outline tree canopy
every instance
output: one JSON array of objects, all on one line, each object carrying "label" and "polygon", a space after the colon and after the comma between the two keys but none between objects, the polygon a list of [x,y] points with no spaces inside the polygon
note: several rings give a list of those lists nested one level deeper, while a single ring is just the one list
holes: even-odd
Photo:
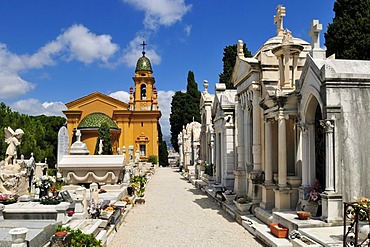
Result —
[{"label": "tree canopy", "polygon": [[336,58],[343,59],[347,59],[370,60],[370,54],[370,0],[337,0],[334,4],[335,17],[333,19],[333,23],[329,24],[327,31],[325,34],[325,45],[327,49],[327,56],[335,54]]},{"label": "tree canopy", "polygon": [[[237,50],[237,45],[235,44],[233,45],[225,46],[222,60],[223,62],[223,73],[219,74],[219,83],[223,83],[226,84],[226,88],[229,89],[233,89],[235,88],[231,81],[232,72],[236,62]],[[252,57],[252,56],[251,52],[247,49],[245,42],[243,46],[244,56],[247,57]]]},{"label": "tree canopy", "polygon": [[159,159],[159,165],[163,166],[164,167],[168,166],[168,156],[167,145],[165,141],[163,141],[163,137],[160,124],[158,122],[158,135],[159,145],[158,149]]},{"label": "tree canopy", "polygon": [[178,141],[178,134],[182,131],[183,127],[194,120],[195,121],[200,122],[201,119],[200,114],[200,98],[201,94],[198,89],[198,86],[195,80],[194,73],[189,70],[187,80],[187,91],[184,93],[178,90],[172,98],[171,107],[170,121],[171,129],[171,143],[175,150],[179,152]]},{"label": "tree canopy", "polygon": [[107,123],[103,122],[99,128],[98,131],[98,136],[96,144],[94,153],[95,155],[99,154],[99,150],[100,140],[103,140],[102,145],[103,143],[102,153],[100,154],[105,155],[112,155],[113,153],[112,146],[112,142],[109,125]]},{"label": "tree canopy", "polygon": [[22,129],[25,133],[22,139],[22,143],[18,148],[18,159],[22,153],[26,159],[30,158],[32,152],[36,161],[44,161],[47,157],[47,162],[50,166],[54,166],[56,163],[57,152],[58,132],[59,130],[66,122],[65,118],[57,116],[47,116],[43,115],[37,116],[31,116],[12,111],[10,107],[6,106],[3,102],[0,105],[0,160],[4,160],[7,147],[7,145],[4,141],[5,136],[4,131],[4,127],[10,127],[14,130],[18,128]]}]

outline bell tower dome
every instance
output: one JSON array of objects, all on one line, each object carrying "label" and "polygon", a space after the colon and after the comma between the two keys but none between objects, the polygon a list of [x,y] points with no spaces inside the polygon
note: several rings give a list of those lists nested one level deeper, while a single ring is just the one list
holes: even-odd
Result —
[{"label": "bell tower dome", "polygon": [[133,95],[134,105],[133,103],[134,109],[131,110],[140,111],[147,111],[158,110],[157,101],[157,93],[154,86],[155,80],[152,74],[152,68],[150,60],[145,56],[145,46],[147,45],[143,40],[142,47],[143,45],[142,57],[139,58],[136,65],[135,74],[133,78],[135,85],[135,89]]}]

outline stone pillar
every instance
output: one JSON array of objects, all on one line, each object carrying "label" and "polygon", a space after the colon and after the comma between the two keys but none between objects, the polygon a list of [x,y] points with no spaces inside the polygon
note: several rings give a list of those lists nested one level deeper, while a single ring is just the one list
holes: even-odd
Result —
[{"label": "stone pillar", "polygon": [[264,184],[262,188],[262,200],[260,204],[260,207],[266,210],[270,210],[274,208],[275,204],[274,192],[273,189],[277,188],[273,182],[272,161],[272,123],[273,119],[266,119],[265,124],[265,180]]},{"label": "stone pillar", "polygon": [[237,137],[236,139],[237,141],[236,145],[237,145],[236,149],[237,153],[237,165],[236,170],[234,170],[235,181],[234,185],[234,189],[235,193],[239,196],[243,196],[247,193],[246,188],[246,173],[244,159],[244,135],[243,122],[244,118],[242,102],[240,101],[238,95],[236,98],[236,114],[235,112],[236,118],[236,128],[235,132]]},{"label": "stone pillar", "polygon": [[4,204],[0,204],[0,221],[3,221],[4,220],[4,216],[3,212],[5,208],[5,205]]},{"label": "stone pillar", "polygon": [[85,219],[87,214],[87,206],[86,193],[86,189],[83,187],[79,187],[76,191],[75,208],[75,212],[74,217],[80,219]]},{"label": "stone pillar", "polygon": [[273,180],[272,161],[272,131],[271,127],[272,123],[273,120],[269,119],[266,119],[265,126],[265,184],[273,184]]},{"label": "stone pillar", "polygon": [[287,161],[286,140],[286,120],[288,117],[282,112],[284,111],[280,111],[278,117],[278,179],[278,183],[279,189],[282,188],[286,188],[287,186]]},{"label": "stone pillar", "polygon": [[275,194],[275,207],[274,211],[280,211],[287,210],[291,209],[291,194],[292,192],[287,185],[287,168],[286,133],[286,121],[287,117],[281,109],[278,116],[278,157],[279,155],[278,162],[278,187],[280,188],[274,190]]},{"label": "stone pillar", "polygon": [[99,194],[98,184],[96,183],[92,183],[90,186],[90,200],[94,200],[94,202],[97,202],[98,200],[98,192]]},{"label": "stone pillar", "polygon": [[210,134],[211,136],[210,145],[211,153],[210,151],[211,156],[210,158],[212,166],[213,172],[212,170],[212,175],[214,178],[215,174],[215,143],[214,145],[215,139],[215,134],[213,128],[212,131]]},{"label": "stone pillar", "polygon": [[253,103],[252,101],[253,107],[253,147],[252,151],[253,157],[253,170],[256,171],[261,171],[261,132],[260,127],[261,123],[260,112],[259,102],[260,92],[260,87],[257,83],[252,85],[253,95]]},{"label": "stone pillar", "polygon": [[325,192],[328,193],[333,193],[334,191],[334,153],[333,138],[334,120],[322,120],[321,123],[325,130],[326,151],[326,167]]},{"label": "stone pillar", "polygon": [[56,221],[59,222],[63,223],[61,224],[65,224],[67,223],[69,219],[66,214],[66,212],[69,207],[70,203],[66,202],[62,202],[54,207],[57,212],[57,217]]}]

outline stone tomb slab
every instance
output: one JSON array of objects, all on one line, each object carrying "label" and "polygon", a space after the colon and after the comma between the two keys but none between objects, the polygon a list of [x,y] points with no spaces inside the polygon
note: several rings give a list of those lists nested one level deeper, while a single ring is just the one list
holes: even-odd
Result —
[{"label": "stone tomb slab", "polygon": [[57,226],[60,223],[53,220],[26,220],[28,221],[22,220],[4,220],[0,222],[0,247],[11,247],[11,236],[8,232],[12,229],[22,227],[26,227],[29,231],[27,232],[26,239],[29,243],[29,247],[40,247],[45,245],[49,241],[51,237],[54,233]]}]

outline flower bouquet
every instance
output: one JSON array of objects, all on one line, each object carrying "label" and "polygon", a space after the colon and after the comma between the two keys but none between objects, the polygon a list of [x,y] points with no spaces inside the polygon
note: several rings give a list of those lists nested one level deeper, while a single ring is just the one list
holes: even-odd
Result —
[{"label": "flower bouquet", "polygon": [[17,202],[18,198],[18,195],[14,194],[0,194],[0,203],[3,204],[9,204]]},{"label": "flower bouquet", "polygon": [[[355,198],[355,203],[352,205],[357,206],[358,206],[359,209],[358,214],[358,220],[361,221],[367,221],[369,220],[370,210],[370,199],[365,197],[361,197],[359,198]],[[351,218],[354,218],[356,213],[355,214],[355,210],[353,207],[349,207],[347,210],[347,215],[351,215]]]},{"label": "flower bouquet", "polygon": [[103,200],[99,199],[97,202],[93,199],[91,199],[90,204],[87,209],[88,212],[91,218],[95,219],[99,217],[100,216],[101,208],[103,204]]},{"label": "flower bouquet", "polygon": [[307,201],[310,202],[316,202],[320,204],[321,202],[321,188],[318,180],[316,179],[313,187],[310,192],[309,192]]},{"label": "flower bouquet", "polygon": [[60,203],[62,199],[60,198],[62,197],[56,196],[43,196],[42,198],[41,196],[40,202],[41,204],[48,205],[55,205]]},{"label": "flower bouquet", "polygon": [[56,181],[55,176],[52,176],[44,175],[40,177],[36,177],[33,182],[34,186],[40,190],[40,196],[42,196],[47,195],[47,194],[49,190]]}]

